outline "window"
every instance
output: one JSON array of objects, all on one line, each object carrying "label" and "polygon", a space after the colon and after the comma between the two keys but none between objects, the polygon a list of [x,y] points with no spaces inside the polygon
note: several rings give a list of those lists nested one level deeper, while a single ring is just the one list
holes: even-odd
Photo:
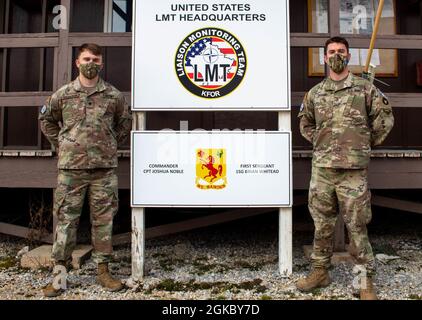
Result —
[{"label": "window", "polygon": [[132,24],[132,0],[106,0],[105,24],[105,32],[131,32]]}]

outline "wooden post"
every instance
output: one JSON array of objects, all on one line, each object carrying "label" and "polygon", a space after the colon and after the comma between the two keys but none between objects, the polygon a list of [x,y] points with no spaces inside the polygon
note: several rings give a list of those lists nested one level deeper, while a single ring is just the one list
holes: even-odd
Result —
[{"label": "wooden post", "polygon": [[[288,208],[280,208],[279,211],[279,271],[282,276],[287,277],[292,274],[292,208],[290,207]],[[279,125],[279,131],[283,131],[286,130],[290,131],[291,127],[291,119],[290,112],[283,111],[278,113]],[[292,173],[292,167],[290,167],[290,176]],[[292,200],[292,194],[291,197]]]},{"label": "wooden post", "polygon": [[340,1],[336,0],[329,0],[329,8],[328,12],[329,18],[328,24],[329,22],[329,31],[330,37],[338,36],[340,33]]},{"label": "wooden post", "polygon": [[[2,64],[1,86],[0,91],[5,93],[6,89],[7,78],[7,73],[8,49],[4,47],[3,51]],[[5,107],[3,104],[0,108],[0,148],[4,148],[5,138],[5,116],[6,118],[5,111],[6,113]],[[10,4],[10,0],[6,0],[4,7],[4,12],[5,14],[3,24],[4,22],[4,33],[8,35],[9,24]]]},{"label": "wooden post", "polygon": [[57,77],[57,88],[53,88],[56,90],[69,82],[71,78],[72,60],[72,49],[69,45],[69,26],[70,28],[69,19],[69,15],[71,8],[71,0],[61,0],[61,4],[67,9],[66,13],[68,16],[67,20],[68,24],[65,29],[59,29],[59,41],[58,54],[57,71],[56,69]]},{"label": "wooden post", "polygon": [[144,208],[132,208],[132,276],[133,280],[138,281],[142,281],[144,276],[145,244],[145,212]]},{"label": "wooden post", "polygon": [[[40,48],[40,64],[39,71],[40,69],[39,78],[39,86],[38,90],[41,92],[44,91],[45,83],[45,76],[44,74],[45,64],[46,48]],[[42,19],[41,33],[46,33],[47,21],[47,0],[43,0],[42,3]],[[42,148],[42,134],[41,129],[38,121],[37,136],[37,147],[40,151]]]},{"label": "wooden post", "polygon": [[[145,252],[145,208],[132,208],[132,279],[136,281],[140,281],[144,278]],[[136,112],[134,116],[133,130],[146,130],[146,112]]]}]

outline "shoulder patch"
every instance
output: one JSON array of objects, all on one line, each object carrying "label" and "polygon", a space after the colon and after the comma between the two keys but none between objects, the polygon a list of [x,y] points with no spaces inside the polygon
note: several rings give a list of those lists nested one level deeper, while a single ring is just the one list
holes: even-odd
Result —
[{"label": "shoulder patch", "polygon": [[47,111],[47,106],[45,105],[44,104],[40,111],[40,112],[43,116]]},{"label": "shoulder patch", "polygon": [[378,91],[382,99],[383,104],[385,105],[389,105],[389,101],[385,94],[380,90],[378,88]]}]

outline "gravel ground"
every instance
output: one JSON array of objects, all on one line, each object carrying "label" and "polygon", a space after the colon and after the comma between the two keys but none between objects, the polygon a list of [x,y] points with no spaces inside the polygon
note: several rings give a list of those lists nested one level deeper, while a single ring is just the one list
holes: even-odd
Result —
[{"label": "gravel ground", "polygon": [[[355,276],[352,272],[353,266],[345,263],[334,266],[331,272],[333,283],[327,288],[315,290],[308,294],[303,294],[295,289],[294,283],[308,272],[309,268],[308,262],[304,256],[302,246],[312,242],[312,225],[302,228],[296,228],[293,237],[294,241],[293,274],[290,278],[283,278],[278,274],[277,261],[277,225],[275,219],[250,218],[241,221],[146,241],[146,263],[147,275],[142,283],[136,284],[131,281],[130,246],[116,246],[114,261],[111,265],[112,272],[129,286],[124,291],[117,293],[109,293],[95,283],[95,264],[89,259],[80,270],[71,270],[69,278],[70,283],[68,291],[58,299],[86,300],[119,299],[189,299],[193,300],[212,299],[218,300],[241,299],[261,300],[298,299],[312,300],[329,299],[358,299],[357,291],[353,287],[353,281]],[[387,263],[378,263],[377,287],[380,299],[422,299],[422,249],[421,222],[420,217],[398,231],[397,225],[390,225],[390,229],[381,224],[370,230],[370,237],[375,253],[400,257]],[[16,254],[28,243],[23,240],[0,235],[0,299],[44,299],[40,289],[53,279],[48,270],[31,271],[20,268]]]}]

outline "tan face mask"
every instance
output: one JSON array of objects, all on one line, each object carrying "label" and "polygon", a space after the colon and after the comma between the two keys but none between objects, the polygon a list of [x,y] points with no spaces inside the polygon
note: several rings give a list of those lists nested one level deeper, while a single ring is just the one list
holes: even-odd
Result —
[{"label": "tan face mask", "polygon": [[340,54],[335,54],[335,55],[329,58],[328,63],[329,67],[337,74],[340,74],[344,71],[347,66],[349,62],[348,58],[347,57]]},{"label": "tan face mask", "polygon": [[79,68],[81,73],[88,79],[94,79],[99,73],[101,69],[101,65],[99,65],[93,62],[92,62],[85,64],[81,64]]}]

